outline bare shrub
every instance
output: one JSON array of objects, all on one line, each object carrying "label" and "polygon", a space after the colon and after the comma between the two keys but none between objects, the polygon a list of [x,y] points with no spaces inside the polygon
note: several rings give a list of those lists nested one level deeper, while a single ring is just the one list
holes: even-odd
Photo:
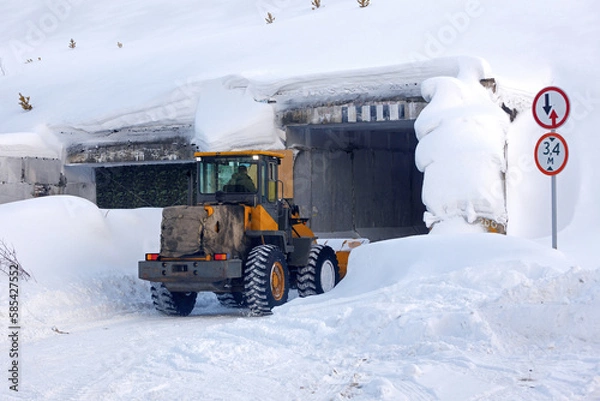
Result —
[{"label": "bare shrub", "polygon": [[32,109],[32,105],[28,102],[30,102],[30,97],[28,96],[26,97],[20,93],[19,94],[19,104],[24,110],[28,111]]},{"label": "bare shrub", "polygon": [[28,272],[23,269],[17,257],[14,247],[7,245],[5,241],[0,239],[0,271],[8,275],[10,274],[10,270],[16,266],[18,270],[18,276],[24,280],[28,280],[32,277]]}]

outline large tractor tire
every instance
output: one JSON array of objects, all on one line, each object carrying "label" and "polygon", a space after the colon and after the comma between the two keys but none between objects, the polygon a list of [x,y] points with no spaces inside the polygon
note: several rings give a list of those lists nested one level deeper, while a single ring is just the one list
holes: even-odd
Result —
[{"label": "large tractor tire", "polygon": [[217,298],[220,304],[226,307],[233,308],[239,308],[245,306],[245,302],[243,298],[243,293],[233,292],[235,293],[216,293]]},{"label": "large tractor tire", "polygon": [[197,293],[195,292],[171,292],[161,283],[152,283],[151,288],[152,298],[155,308],[159,311],[167,315],[176,316],[188,316],[194,308],[196,303]]},{"label": "large tractor tire", "polygon": [[273,307],[279,306],[287,302],[289,291],[289,272],[284,255],[278,247],[271,245],[261,245],[252,249],[248,256],[247,262],[245,267],[244,286],[245,284],[244,297],[245,301],[252,315],[257,316],[262,316],[270,314]]},{"label": "large tractor tire", "polygon": [[334,251],[331,247],[323,245],[313,245],[310,252],[308,264],[299,270],[297,278],[298,293],[300,297],[305,297],[324,293],[333,289],[340,282],[340,274],[339,267],[336,255]]}]

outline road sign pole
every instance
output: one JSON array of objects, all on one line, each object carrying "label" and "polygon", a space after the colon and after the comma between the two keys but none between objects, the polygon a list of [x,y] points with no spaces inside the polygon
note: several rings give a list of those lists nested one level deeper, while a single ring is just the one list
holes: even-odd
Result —
[{"label": "road sign pole", "polygon": [[552,247],[557,250],[557,225],[558,227],[557,220],[557,194],[556,175],[551,175],[551,182],[552,214]]},{"label": "road sign pole", "polygon": [[567,163],[568,157],[568,147],[566,142],[563,137],[556,132],[556,128],[560,127],[567,120],[570,110],[570,102],[565,92],[561,89],[557,87],[546,87],[539,92],[534,99],[532,107],[533,116],[539,126],[552,130],[551,132],[544,135],[537,142],[534,153],[536,165],[542,173],[551,176],[551,196],[552,230],[552,247],[557,250],[557,233],[558,229],[557,218],[557,190],[556,175],[561,172]]}]

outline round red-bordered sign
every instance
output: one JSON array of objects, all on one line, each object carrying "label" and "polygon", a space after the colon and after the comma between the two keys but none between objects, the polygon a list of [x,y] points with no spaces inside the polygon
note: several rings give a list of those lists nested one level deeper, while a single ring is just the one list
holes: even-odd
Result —
[{"label": "round red-bordered sign", "polygon": [[570,112],[570,103],[568,97],[564,91],[557,87],[551,86],[543,89],[537,94],[533,101],[532,110],[535,121],[542,127],[548,129],[555,129],[563,125],[566,121]]},{"label": "round red-bordered sign", "polygon": [[536,164],[538,168],[542,173],[550,176],[559,174],[565,167],[567,163],[569,154],[568,147],[565,139],[559,134],[554,132],[550,132],[543,135],[538,141],[535,147],[534,155]]}]

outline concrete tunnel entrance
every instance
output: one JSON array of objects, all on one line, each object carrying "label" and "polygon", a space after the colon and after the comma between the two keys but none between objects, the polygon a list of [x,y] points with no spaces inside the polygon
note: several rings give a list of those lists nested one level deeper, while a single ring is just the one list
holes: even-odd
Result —
[{"label": "concrete tunnel entrance", "polygon": [[294,166],[294,201],[301,207],[302,215],[309,216],[311,228],[322,238],[336,236],[362,236],[373,241],[428,232],[422,220],[425,207],[421,201],[422,175],[415,167],[414,157],[417,141],[414,130],[414,120],[390,121],[346,124],[306,125],[287,125],[287,147],[298,150]]},{"label": "concrete tunnel entrance", "polygon": [[[373,241],[424,233],[428,232],[422,220],[425,208],[421,200],[423,176],[415,167],[414,157],[417,141],[414,130],[414,120],[318,124],[290,124],[286,126],[287,136],[287,147],[296,150],[294,169],[294,202],[301,207],[301,216],[310,217],[310,227],[322,238],[339,236],[348,237],[360,236]],[[99,166],[95,168],[97,203],[101,208],[163,207],[190,202],[190,178],[195,176],[195,165],[189,159],[176,163],[167,163],[115,166]]]},{"label": "concrete tunnel entrance", "polygon": [[[294,162],[294,202],[301,207],[301,216],[310,218],[309,225],[321,237],[364,237],[373,241],[418,234],[428,232],[422,219],[425,208],[421,200],[423,176],[415,167],[415,152],[417,141],[413,124],[427,103],[419,95],[419,79],[389,87],[389,82],[396,82],[398,73],[394,72],[388,75],[374,74],[373,83],[366,86],[363,78],[360,86],[350,87],[344,82],[331,95],[331,83],[327,82],[327,89],[324,93],[318,83],[310,81],[281,88],[260,100],[266,104],[272,104],[275,112],[275,126],[286,131],[285,147],[296,151]],[[164,139],[159,143],[146,143],[135,146],[120,144],[99,151],[96,147],[73,149],[71,163],[100,164],[95,172],[98,204],[105,208],[121,207],[166,206],[176,203],[185,204],[195,172],[189,165],[193,160],[194,145],[189,142],[191,135],[185,128],[172,132],[164,130],[164,138],[174,134],[173,140]],[[118,162],[122,168],[108,166]]]}]

